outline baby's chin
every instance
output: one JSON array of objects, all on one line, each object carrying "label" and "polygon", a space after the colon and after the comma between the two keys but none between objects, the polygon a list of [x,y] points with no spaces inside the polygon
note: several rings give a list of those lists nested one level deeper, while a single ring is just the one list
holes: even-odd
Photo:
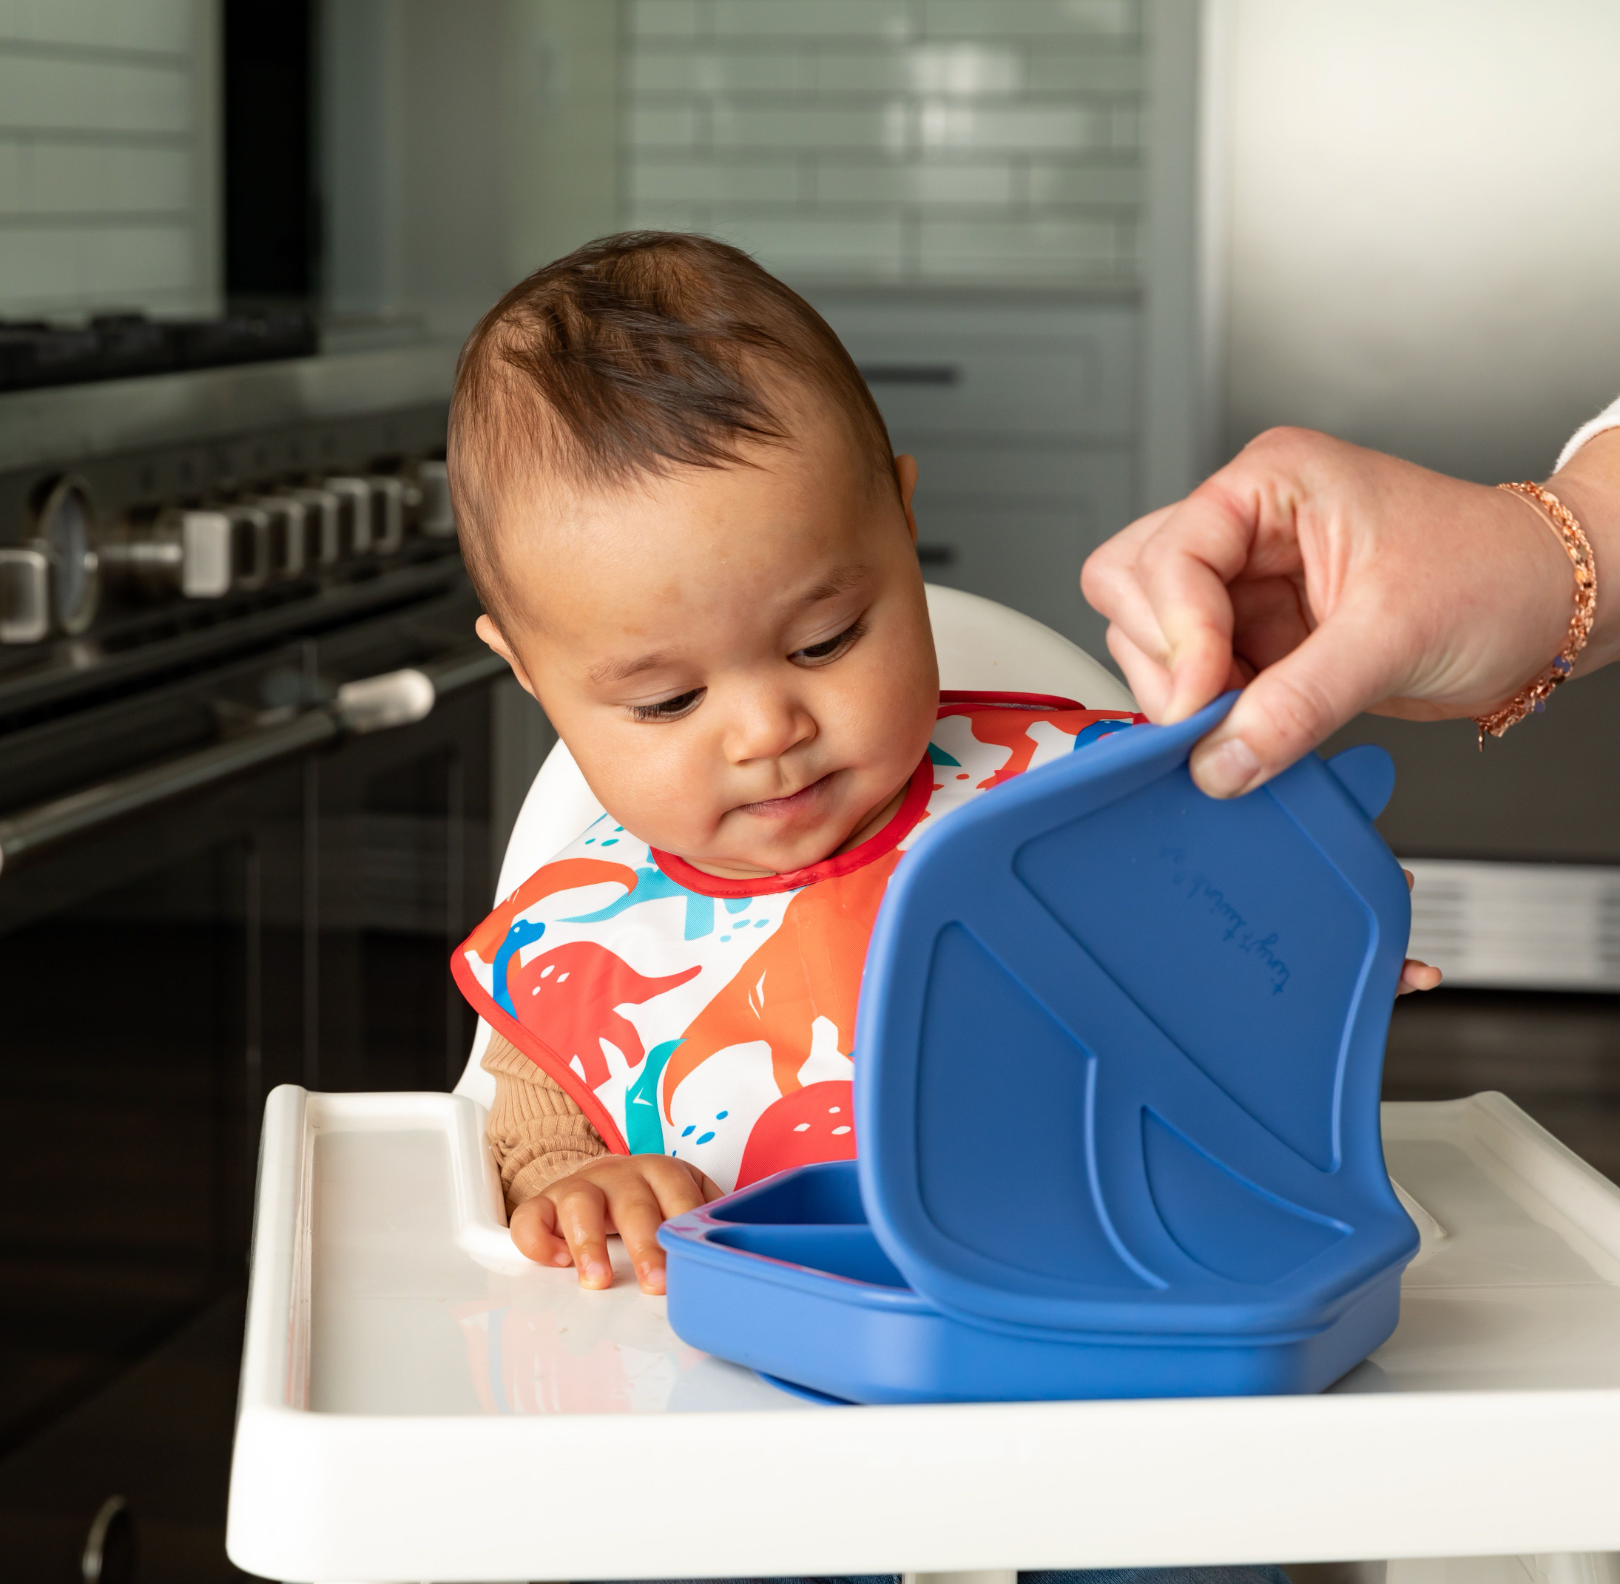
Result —
[{"label": "baby's chin", "polygon": [[841,839],[833,838],[824,841],[729,844],[723,849],[677,854],[698,869],[720,878],[741,880],[766,879],[776,875],[804,870],[833,855],[841,844]]},{"label": "baby's chin", "polygon": [[774,833],[765,828],[769,818],[734,811],[721,824],[721,840],[699,846],[698,851],[683,851],[678,847],[667,848],[698,868],[722,878],[759,879],[806,869],[836,854],[851,834],[848,819],[825,819],[807,827]]}]

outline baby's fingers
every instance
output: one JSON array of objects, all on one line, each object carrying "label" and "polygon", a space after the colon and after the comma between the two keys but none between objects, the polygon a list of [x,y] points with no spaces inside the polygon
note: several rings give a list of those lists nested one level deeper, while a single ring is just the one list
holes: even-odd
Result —
[{"label": "baby's fingers", "polygon": [[558,1229],[555,1204],[542,1195],[519,1204],[512,1212],[509,1222],[509,1230],[514,1244],[525,1257],[540,1264],[565,1267],[573,1262],[568,1246]]},{"label": "baby's fingers", "polygon": [[[1437,987],[1441,982],[1442,974],[1440,969],[1409,957],[1404,963],[1397,990],[1398,996],[1417,991],[1427,991]],[[1412,871],[1403,867],[1403,872],[1410,892],[1414,887],[1415,877]]]},{"label": "baby's fingers", "polygon": [[605,1288],[612,1286],[613,1274],[606,1244],[607,1224],[607,1203],[603,1191],[595,1185],[576,1176],[557,1186],[554,1197],[558,1228],[566,1241],[582,1287]]},{"label": "baby's fingers", "polygon": [[621,1178],[613,1186],[608,1201],[613,1223],[633,1264],[641,1291],[660,1295],[665,1289],[665,1260],[656,1238],[658,1228],[664,1218],[657,1195],[643,1176]]},{"label": "baby's fingers", "polygon": [[686,1162],[662,1157],[648,1158],[646,1165],[646,1179],[657,1200],[661,1216],[666,1219],[700,1206],[723,1196],[723,1192],[705,1173]]}]

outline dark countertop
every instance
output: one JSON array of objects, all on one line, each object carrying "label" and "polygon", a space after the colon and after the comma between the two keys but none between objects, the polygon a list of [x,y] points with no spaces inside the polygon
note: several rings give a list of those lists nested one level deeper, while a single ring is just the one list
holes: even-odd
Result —
[{"label": "dark countertop", "polygon": [[1620,1183],[1620,996],[1439,989],[1428,994],[1403,997],[1395,1009],[1387,1050],[1383,1094],[1389,1100],[1430,1100],[1456,1098],[1484,1090],[1501,1090],[1587,1162]]}]

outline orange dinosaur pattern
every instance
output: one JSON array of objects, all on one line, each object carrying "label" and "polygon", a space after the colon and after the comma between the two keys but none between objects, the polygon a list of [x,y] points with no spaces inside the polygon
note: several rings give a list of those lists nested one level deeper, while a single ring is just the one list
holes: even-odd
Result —
[{"label": "orange dinosaur pattern", "polygon": [[790,1166],[853,1156],[857,1144],[851,1104],[859,989],[867,942],[888,881],[920,828],[999,784],[1143,717],[1085,709],[1064,699],[947,694],[926,757],[896,818],[863,846],[794,874],[748,883],[718,881],[634,838],[604,815],[493,911],[454,954],[451,969],[474,1008],[571,1093],[610,1148],[619,1153],[664,1153],[690,1160],[728,1191]]}]

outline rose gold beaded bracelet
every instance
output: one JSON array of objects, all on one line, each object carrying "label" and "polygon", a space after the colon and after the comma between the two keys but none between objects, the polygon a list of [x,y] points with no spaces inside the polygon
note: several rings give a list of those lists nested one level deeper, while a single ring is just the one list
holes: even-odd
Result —
[{"label": "rose gold beaded bracelet", "polygon": [[1575,569],[1575,607],[1571,616],[1565,644],[1550,666],[1502,707],[1476,719],[1481,751],[1485,734],[1499,737],[1530,713],[1541,712],[1555,689],[1571,675],[1575,661],[1588,639],[1594,621],[1596,594],[1596,572],[1593,551],[1577,520],[1554,494],[1531,481],[1502,483],[1497,487],[1520,497],[1553,529]]}]

